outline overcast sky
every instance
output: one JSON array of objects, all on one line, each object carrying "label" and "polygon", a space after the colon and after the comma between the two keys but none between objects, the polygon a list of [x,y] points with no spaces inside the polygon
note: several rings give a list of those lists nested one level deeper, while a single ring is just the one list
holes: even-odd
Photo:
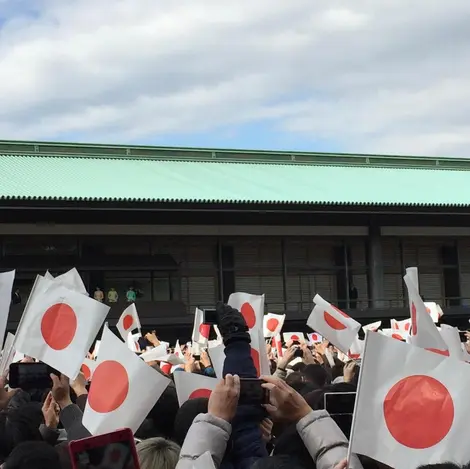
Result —
[{"label": "overcast sky", "polygon": [[61,0],[0,0],[0,138],[219,147],[470,156],[470,0]]}]

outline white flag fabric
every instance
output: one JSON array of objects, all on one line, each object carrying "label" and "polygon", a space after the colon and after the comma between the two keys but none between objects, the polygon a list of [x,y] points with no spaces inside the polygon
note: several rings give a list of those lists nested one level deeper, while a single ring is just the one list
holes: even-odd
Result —
[{"label": "white flag fabric", "polygon": [[448,348],[450,357],[460,360],[465,360],[462,348],[462,344],[460,338],[459,330],[455,327],[449,326],[451,325],[441,324],[440,333],[441,336]]},{"label": "white flag fabric", "polygon": [[106,327],[103,333],[99,359],[95,368],[86,406],[83,417],[83,425],[94,435],[104,434],[122,428],[129,428],[135,433],[141,424],[171,381],[149,366],[129,350],[125,344]]},{"label": "white flag fabric", "polygon": [[160,344],[160,345],[144,352],[140,355],[140,358],[147,362],[157,361],[160,360],[163,356],[167,355],[167,349],[166,345],[162,344]]},{"label": "white flag fabric", "polygon": [[116,326],[123,340],[127,342],[128,334],[137,329],[140,331],[141,327],[140,319],[139,318],[136,307],[134,303],[132,303],[124,310],[119,319]]},{"label": "white flag fabric", "polygon": [[310,343],[312,345],[320,343],[323,341],[323,337],[319,334],[315,332],[311,333],[308,333],[307,336]]},{"label": "white flag fabric", "polygon": [[431,317],[434,323],[438,323],[440,319],[443,315],[443,311],[441,307],[437,304],[434,302],[424,302],[424,304],[426,308],[426,310]]},{"label": "white flag fabric", "polygon": [[222,379],[223,377],[223,368],[225,360],[225,346],[222,344],[208,349],[208,353],[210,358],[217,378]]},{"label": "white flag fabric", "polygon": [[128,348],[134,353],[141,352],[140,346],[139,344],[139,340],[142,336],[140,332],[138,333],[133,334],[132,332],[129,332],[126,340]]},{"label": "white flag fabric", "polygon": [[15,277],[15,270],[6,272],[0,274],[0,347],[3,346],[9,313],[12,296],[12,292],[13,284]]},{"label": "white flag fabric", "polygon": [[67,376],[71,379],[75,379],[80,370],[83,360],[106,317],[109,307],[86,296],[66,288],[59,283],[42,278],[40,288],[33,292],[24,311],[20,326],[17,332],[15,340],[15,350],[44,362]]},{"label": "white flag fabric", "polygon": [[210,325],[205,324],[203,323],[204,315],[203,311],[196,307],[195,311],[193,331],[192,335],[192,339],[193,343],[196,343],[204,347],[208,346],[208,342],[210,334]]},{"label": "white flag fabric", "polygon": [[280,333],[284,324],[285,318],[285,314],[283,315],[269,313],[263,316],[263,330],[265,338],[270,338]]},{"label": "white flag fabric", "polygon": [[286,332],[284,333],[283,334],[283,339],[286,344],[291,341],[296,341],[300,343],[305,343],[305,337],[304,333],[300,332]]},{"label": "white flag fabric", "polygon": [[94,371],[97,365],[97,362],[93,360],[86,358],[83,363],[81,367],[81,372],[84,376],[87,381],[91,381]]},{"label": "white flag fabric", "polygon": [[179,405],[181,406],[188,400],[196,398],[209,398],[211,393],[215,388],[219,380],[216,378],[207,377],[202,375],[181,371],[174,373],[174,378],[177,394]]},{"label": "white flag fabric", "polygon": [[411,314],[411,335],[410,342],[414,345],[444,355],[449,356],[449,350],[437,328],[433,322],[431,316],[428,314],[414,282],[411,276],[407,273],[404,277],[404,279],[408,292]]},{"label": "white flag fabric", "polygon": [[210,452],[208,451],[204,453],[198,458],[193,462],[192,469],[216,469],[216,467]]},{"label": "white flag fabric", "polygon": [[266,346],[264,338],[263,329],[264,306],[265,300],[264,295],[257,295],[241,292],[231,293],[227,304],[240,311],[244,318],[249,329],[251,340],[251,353],[258,377],[265,374],[270,374],[270,368],[266,350]]},{"label": "white flag fabric", "polygon": [[360,340],[358,336],[357,335],[351,346],[347,355],[348,358],[355,360],[362,358],[364,350],[365,342],[364,340]]},{"label": "white flag fabric", "polygon": [[382,323],[382,321],[375,321],[377,322],[371,323],[362,327],[362,328],[365,334],[367,332],[365,331],[370,331],[375,332],[381,327]]},{"label": "white flag fabric", "polygon": [[441,355],[369,332],[367,336],[355,409],[350,443],[352,452],[368,456],[389,466],[397,468],[404,467],[414,468],[424,465],[450,461],[463,466],[470,460],[470,446],[462,443],[468,431],[468,415],[470,411],[468,392],[470,385],[470,368],[467,363],[448,359]]},{"label": "white flag fabric", "polygon": [[11,333],[8,333],[5,342],[4,347],[2,353],[0,365],[0,376],[5,376],[10,365],[13,361],[15,354],[14,344],[15,340],[15,335]]},{"label": "white flag fabric", "polygon": [[48,279],[53,281],[58,284],[63,286],[68,289],[84,295],[88,296],[88,293],[84,285],[83,281],[75,267],[67,272],[54,278],[49,272],[45,272],[48,274]]},{"label": "white flag fabric", "polygon": [[391,325],[391,329],[393,334],[397,334],[395,338],[402,340],[406,340],[406,338],[410,335],[411,329],[411,319],[401,320],[403,321],[398,321],[394,319],[390,319]]},{"label": "white flag fabric", "polygon": [[330,342],[345,354],[347,354],[361,326],[361,324],[336,307],[325,300],[320,295],[316,295],[313,301],[317,303],[308,319],[307,324],[310,328],[319,333]]}]

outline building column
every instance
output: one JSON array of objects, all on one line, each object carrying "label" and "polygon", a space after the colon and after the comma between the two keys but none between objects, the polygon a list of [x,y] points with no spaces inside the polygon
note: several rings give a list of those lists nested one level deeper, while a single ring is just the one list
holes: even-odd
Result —
[{"label": "building column", "polygon": [[380,231],[380,227],[370,226],[369,228],[368,245],[368,275],[369,297],[370,298],[369,307],[380,309],[386,308],[387,306],[384,300],[384,269],[382,251],[382,247]]}]

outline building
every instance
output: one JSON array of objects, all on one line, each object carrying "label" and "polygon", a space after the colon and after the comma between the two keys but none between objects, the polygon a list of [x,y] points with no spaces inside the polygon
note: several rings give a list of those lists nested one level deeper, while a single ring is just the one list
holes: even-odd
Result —
[{"label": "building", "polygon": [[344,308],[361,321],[408,316],[402,278],[405,266],[420,266],[420,290],[426,300],[441,303],[448,319],[467,324],[470,289],[470,161],[461,159],[203,149],[1,141],[0,146],[0,214],[1,270],[17,268],[17,284],[23,302],[12,306],[8,328],[15,329],[35,275],[48,269],[56,274],[76,265],[91,293],[99,286],[106,294],[112,287],[119,293],[119,302],[111,306],[111,323],[121,314],[129,286],[137,291],[138,310],[145,327],[189,335],[195,306],[210,307],[234,291],[265,293],[268,312],[286,312],[292,327],[304,327],[315,292]]}]

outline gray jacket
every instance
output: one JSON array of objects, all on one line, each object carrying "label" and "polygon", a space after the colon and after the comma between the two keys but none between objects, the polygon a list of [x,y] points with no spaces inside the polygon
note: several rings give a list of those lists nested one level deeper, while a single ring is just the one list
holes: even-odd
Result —
[{"label": "gray jacket", "polygon": [[[318,469],[333,469],[339,462],[347,457],[348,447],[348,440],[337,425],[325,410],[311,411],[311,412],[297,423],[297,430]],[[184,441],[176,469],[192,469],[192,462],[208,450],[211,454],[217,468],[219,466],[225,453],[231,432],[231,425],[225,421],[209,414],[200,414],[195,419]],[[362,469],[362,465],[356,456],[352,454],[348,469]]]}]

